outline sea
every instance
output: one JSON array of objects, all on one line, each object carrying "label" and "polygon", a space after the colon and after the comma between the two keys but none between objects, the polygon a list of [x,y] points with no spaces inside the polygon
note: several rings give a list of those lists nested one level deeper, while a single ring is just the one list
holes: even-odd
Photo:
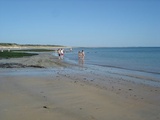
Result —
[{"label": "sea", "polygon": [[[140,79],[144,82],[144,81],[149,84],[153,84],[159,86],[160,86],[160,47],[94,47],[96,48],[78,47],[80,48],[75,48],[74,47],[72,51],[66,51],[64,59],[67,61],[77,64],[79,64],[84,67],[88,67],[92,68],[97,69],[97,72],[102,71],[104,74],[109,71],[115,74],[117,74],[125,76],[129,76],[133,78]],[[85,58],[83,62],[81,64],[78,57],[78,52],[84,50],[85,54]]]}]

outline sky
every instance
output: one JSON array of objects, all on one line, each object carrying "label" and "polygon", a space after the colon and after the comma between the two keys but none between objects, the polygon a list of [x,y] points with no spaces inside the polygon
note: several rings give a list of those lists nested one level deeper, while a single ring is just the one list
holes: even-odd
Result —
[{"label": "sky", "polygon": [[7,43],[30,44],[60,45],[68,46],[81,47],[146,47],[150,46],[155,47],[160,47],[160,0],[0,0],[0,43]]}]

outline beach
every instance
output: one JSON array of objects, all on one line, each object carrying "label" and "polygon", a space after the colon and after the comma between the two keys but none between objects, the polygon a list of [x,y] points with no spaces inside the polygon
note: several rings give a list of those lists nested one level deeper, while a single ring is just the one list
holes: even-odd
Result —
[{"label": "beach", "polygon": [[6,59],[0,59],[0,65],[6,64],[6,67],[12,68],[13,66],[13,68],[17,67],[15,68],[29,67],[44,68],[62,67],[64,67],[70,65],[66,63],[63,61],[62,63],[62,61],[58,59],[58,57],[52,55],[52,52],[46,52],[42,53],[38,52],[38,55],[33,56],[29,57],[16,58]]},{"label": "beach", "polygon": [[[160,115],[159,113],[160,109],[160,87],[152,85],[137,83],[130,80],[125,76],[115,74],[110,70],[104,73],[99,71],[96,67],[92,68],[87,67],[83,66],[72,65],[65,62],[47,53],[44,53],[37,56],[28,57],[22,58],[17,58],[5,60],[0,60],[0,63],[18,63],[23,64],[30,67],[23,68],[0,68],[0,120],[54,120],[121,120],[160,120]],[[35,68],[31,67],[33,65],[43,67],[41,68]]]}]

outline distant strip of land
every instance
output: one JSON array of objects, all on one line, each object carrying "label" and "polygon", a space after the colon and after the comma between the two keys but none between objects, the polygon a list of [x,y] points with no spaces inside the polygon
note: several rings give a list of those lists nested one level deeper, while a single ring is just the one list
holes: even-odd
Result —
[{"label": "distant strip of land", "polygon": [[63,48],[67,46],[57,45],[46,45],[32,44],[23,44],[9,43],[0,43],[0,49],[1,51],[6,50],[19,50],[24,49],[22,50],[27,49],[45,49],[54,50],[58,48]]}]

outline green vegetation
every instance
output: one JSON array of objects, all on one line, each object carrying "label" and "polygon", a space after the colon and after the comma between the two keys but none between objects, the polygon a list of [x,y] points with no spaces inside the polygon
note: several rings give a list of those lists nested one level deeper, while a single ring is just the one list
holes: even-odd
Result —
[{"label": "green vegetation", "polygon": [[19,51],[32,52],[47,52],[54,51],[56,50],[43,49],[23,49],[21,50],[11,50],[14,51]]},{"label": "green vegetation", "polygon": [[14,43],[0,43],[0,45],[5,46],[10,46],[17,45],[18,47],[18,44]]},{"label": "green vegetation", "polygon": [[46,46],[51,47],[64,47],[60,45],[47,45],[33,44],[23,44],[9,43],[0,43],[0,46],[19,46],[24,47],[24,46],[37,47],[48,47]]},{"label": "green vegetation", "polygon": [[48,47],[46,46],[51,47],[63,47],[65,46],[57,45],[45,45],[33,44],[24,44],[19,46],[24,46],[37,47],[37,46],[42,47]]},{"label": "green vegetation", "polygon": [[17,58],[27,56],[39,55],[38,54],[28,53],[19,52],[15,52],[11,51],[12,52],[4,51],[2,52],[0,52],[0,58]]},{"label": "green vegetation", "polygon": [[[36,44],[38,45],[31,44],[27,44],[23,45],[14,43],[0,43],[0,59],[3,58],[16,58],[20,57],[29,56],[37,55],[39,54],[31,53],[26,53],[29,52],[52,52],[56,50],[52,50],[49,48],[56,47],[62,47],[64,46],[56,45],[40,45]],[[18,47],[23,48],[20,50],[12,50],[12,47]],[[24,49],[25,48],[31,48],[29,49]]]}]

